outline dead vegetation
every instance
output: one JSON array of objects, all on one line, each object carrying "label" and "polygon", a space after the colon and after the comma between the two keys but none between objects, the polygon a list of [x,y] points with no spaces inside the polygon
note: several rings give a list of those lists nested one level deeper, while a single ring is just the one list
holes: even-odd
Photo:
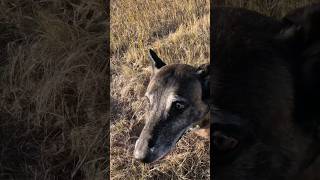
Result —
[{"label": "dead vegetation", "polygon": [[107,136],[109,99],[108,88],[108,63],[105,44],[108,36],[106,29],[107,21],[103,1],[67,0],[60,1],[56,0],[40,1],[2,0],[0,4],[0,47],[1,51],[0,64],[0,153],[0,179],[101,179],[107,176],[108,170],[108,164],[105,153],[108,147],[105,140]]}]

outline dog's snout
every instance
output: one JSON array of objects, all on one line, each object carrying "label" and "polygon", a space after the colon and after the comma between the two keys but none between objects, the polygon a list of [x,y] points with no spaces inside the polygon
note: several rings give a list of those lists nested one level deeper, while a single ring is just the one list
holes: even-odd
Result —
[{"label": "dog's snout", "polygon": [[135,150],[134,155],[135,159],[140,161],[144,163],[148,163],[152,162],[152,160],[149,155],[148,152],[141,151],[139,150]]},{"label": "dog's snout", "polygon": [[146,153],[142,151],[135,149],[134,154],[134,158],[141,161],[145,161],[144,160],[146,157]]},{"label": "dog's snout", "polygon": [[147,162],[148,160],[147,161],[148,157],[148,154],[150,150],[149,151],[148,143],[146,141],[139,139],[136,142],[134,152],[134,158],[138,160],[143,162]]}]

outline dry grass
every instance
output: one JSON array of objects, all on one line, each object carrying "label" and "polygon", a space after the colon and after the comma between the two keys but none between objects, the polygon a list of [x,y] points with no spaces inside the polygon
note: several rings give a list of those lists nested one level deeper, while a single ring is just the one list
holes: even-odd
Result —
[{"label": "dry grass", "polygon": [[112,179],[210,179],[209,166],[209,142],[205,140],[190,134],[181,139],[175,151],[170,154],[167,158],[157,163],[150,165],[145,165],[132,159],[134,144],[139,134],[144,123],[144,114],[146,110],[146,102],[143,96],[150,74],[149,62],[147,54],[149,48],[154,48],[167,63],[185,63],[193,65],[197,65],[209,62],[209,0],[189,0],[181,2],[177,0],[151,1],[143,0],[139,1],[127,0],[111,1],[111,73],[112,77],[111,84],[111,103],[112,107],[111,126],[111,149],[110,147],[111,175]]},{"label": "dry grass", "polygon": [[106,57],[105,44],[108,36],[105,29],[107,21],[104,14],[105,8],[102,1],[96,0],[92,1],[80,0],[53,0],[43,1],[1,0],[0,5],[0,46],[1,50],[0,69],[0,155],[0,179],[102,179],[108,172],[108,168],[105,155],[108,146],[105,140],[108,127],[108,103],[109,99],[108,90],[108,62]]}]

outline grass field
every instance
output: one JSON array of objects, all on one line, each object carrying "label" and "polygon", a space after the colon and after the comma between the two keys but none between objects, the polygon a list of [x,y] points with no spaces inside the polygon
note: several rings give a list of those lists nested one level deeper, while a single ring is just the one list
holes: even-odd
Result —
[{"label": "grass field", "polygon": [[82,0],[53,0],[43,1],[1,0],[0,5],[0,132],[0,179],[102,179],[107,176],[109,169],[106,154],[109,143],[105,140],[108,134],[109,109],[108,78],[108,62],[105,45],[108,35],[106,31],[107,20],[105,14],[105,8],[103,1],[97,0],[90,1]]},{"label": "grass field", "polygon": [[209,142],[203,139],[193,136],[189,134],[180,141],[175,151],[169,155],[166,159],[152,165],[144,165],[137,161],[133,160],[133,154],[134,144],[139,135],[144,122],[144,114],[146,111],[146,102],[144,96],[144,92],[150,76],[150,69],[148,55],[148,49],[152,48],[168,63],[185,63],[193,65],[197,65],[209,62],[209,11],[210,9],[208,0],[189,0],[181,2],[177,0],[151,1],[143,0],[139,1],[127,0],[121,0],[117,1],[111,1],[111,72],[112,76],[111,87],[111,99],[112,111],[111,122],[111,145],[110,149],[111,159],[111,179],[209,179]]}]

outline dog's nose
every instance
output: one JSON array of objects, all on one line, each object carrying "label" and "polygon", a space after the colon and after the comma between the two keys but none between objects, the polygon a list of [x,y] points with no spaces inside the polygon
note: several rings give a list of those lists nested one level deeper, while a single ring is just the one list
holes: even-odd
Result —
[{"label": "dog's nose", "polygon": [[148,156],[148,152],[138,151],[140,150],[135,150],[134,153],[134,158],[142,162],[143,163],[148,163],[152,162],[152,158],[151,158],[149,154]]},{"label": "dog's nose", "polygon": [[137,150],[135,148],[134,153],[134,158],[141,161],[144,159],[145,159],[146,154],[145,156],[146,153],[143,152],[139,150]]},{"label": "dog's nose", "polygon": [[143,162],[146,161],[147,156],[148,152],[148,148],[149,150],[147,143],[138,139],[136,142],[134,152],[134,158],[138,160]]}]

